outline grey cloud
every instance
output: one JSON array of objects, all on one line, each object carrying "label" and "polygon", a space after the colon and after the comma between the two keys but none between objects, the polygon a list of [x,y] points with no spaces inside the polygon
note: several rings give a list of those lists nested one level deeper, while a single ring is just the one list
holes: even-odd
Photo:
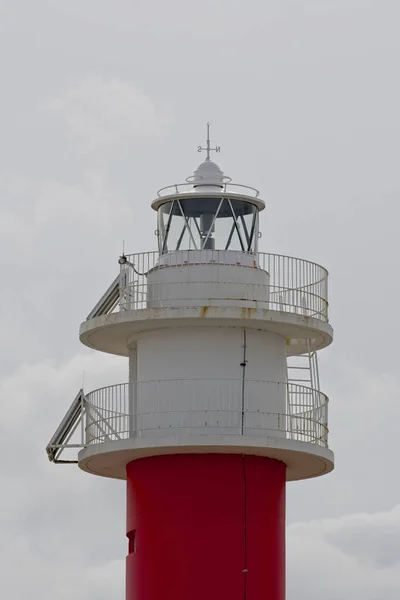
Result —
[{"label": "grey cloud", "polygon": [[378,523],[354,525],[345,529],[327,536],[328,541],[347,555],[371,560],[377,567],[391,567],[400,563],[400,521],[393,524]]},{"label": "grey cloud", "polygon": [[[197,145],[203,142],[205,121],[212,120],[212,139],[221,145],[220,166],[236,180],[259,188],[267,201],[260,250],[300,256],[323,263],[331,273],[331,316],[336,335],[335,344],[321,355],[321,386],[330,396],[331,443],[337,458],[337,470],[327,477],[288,486],[288,599],[327,600],[398,600],[400,587],[396,557],[398,520],[388,525],[385,519],[399,499],[397,426],[400,389],[397,345],[399,185],[398,155],[400,86],[398,82],[400,6],[397,1],[331,0],[229,2],[224,0],[202,2],[194,7],[183,0],[146,2],[82,0],[4,2],[0,24],[2,95],[0,155],[0,264],[3,285],[0,299],[2,416],[0,421],[3,474],[0,519],[4,541],[1,548],[2,590],[18,600],[27,597],[93,599],[123,596],[124,520],[124,484],[90,477],[74,468],[57,468],[47,462],[44,447],[85,376],[87,389],[127,379],[125,362],[81,348],[77,336],[78,326],[115,276],[123,239],[128,252],[153,250],[156,221],[149,204],[159,187],[185,179],[198,164]],[[19,577],[21,563],[27,566],[24,578]],[[344,521],[351,512],[360,515],[352,521]]]},{"label": "grey cloud", "polygon": [[115,78],[108,78],[102,75],[91,75],[70,82],[62,92],[44,101],[42,106],[46,110],[55,112],[63,118],[67,131],[77,145],[77,149],[83,154],[105,154],[108,158],[113,155],[116,146],[121,153],[126,147],[128,142],[134,138],[137,142],[146,143],[149,138],[162,138],[168,130],[171,123],[171,116],[163,106],[157,106],[153,99],[141,91],[129,80],[123,80]]},{"label": "grey cloud", "polygon": [[[398,506],[386,513],[355,514],[337,518],[293,524],[288,529],[288,566],[289,572],[288,585],[289,597],[296,598],[296,590],[301,590],[302,597],[312,600],[316,600],[322,596],[330,600],[337,600],[349,596],[357,600],[365,598],[373,600],[384,599],[393,600],[398,597],[400,581],[399,557],[398,553],[399,543],[400,507]],[[393,534],[387,535],[389,527]]]}]

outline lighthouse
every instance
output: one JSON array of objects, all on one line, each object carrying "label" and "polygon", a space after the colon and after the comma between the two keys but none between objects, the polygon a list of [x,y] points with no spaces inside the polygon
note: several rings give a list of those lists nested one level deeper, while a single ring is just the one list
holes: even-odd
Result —
[{"label": "lighthouse", "polygon": [[[118,258],[118,274],[80,327],[80,342],[95,350],[127,357],[127,381],[92,391],[80,390],[47,446],[48,458],[55,463],[72,462],[90,474],[127,481],[127,517],[126,600],[285,600],[285,483],[315,477],[331,472],[335,459],[328,445],[328,398],[320,389],[317,353],[332,342],[333,332],[328,318],[327,269],[307,260],[259,251],[260,223],[265,205],[257,189],[233,182],[214,160],[208,125],[204,159],[185,182],[160,189],[151,205],[156,214],[158,247],[154,252],[124,254]],[[77,453],[72,460],[65,459],[66,451]]]}]

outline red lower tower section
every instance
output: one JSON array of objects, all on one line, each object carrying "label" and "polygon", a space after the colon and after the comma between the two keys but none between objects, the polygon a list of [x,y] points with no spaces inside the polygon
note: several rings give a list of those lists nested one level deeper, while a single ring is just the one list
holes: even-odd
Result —
[{"label": "red lower tower section", "polygon": [[211,454],[162,456],[140,459],[127,464],[127,534],[129,541],[129,554],[127,558],[127,600],[285,600],[285,500],[286,466],[277,460],[252,456]]}]

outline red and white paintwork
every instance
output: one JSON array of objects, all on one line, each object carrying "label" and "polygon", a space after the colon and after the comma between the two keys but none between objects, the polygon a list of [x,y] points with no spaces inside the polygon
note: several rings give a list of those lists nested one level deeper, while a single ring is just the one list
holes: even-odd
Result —
[{"label": "red and white paintwork", "polygon": [[[93,474],[127,480],[127,532],[129,551],[126,561],[126,600],[285,600],[285,481],[313,478],[333,470],[333,454],[328,447],[327,398],[316,388],[292,384],[288,375],[288,357],[315,352],[331,343],[333,333],[328,321],[327,272],[317,264],[269,254],[267,263],[257,250],[258,214],[265,207],[257,192],[249,196],[249,188],[228,190],[223,172],[208,158],[182,188],[177,185],[152,203],[158,213],[160,253],[149,259],[149,254],[120,257],[121,277],[99,303],[99,307],[115,304],[112,294],[119,290],[120,310],[116,312],[95,308],[81,327],[80,339],[88,347],[129,358],[129,383],[80,394],[47,448],[51,461],[77,413],[81,401],[85,439],[77,460],[81,469]],[[197,231],[205,245],[196,250],[181,247],[185,222],[182,206],[198,211],[215,203],[222,222],[203,212],[187,236],[189,247]],[[241,209],[252,227],[251,247],[245,251],[228,249],[233,232],[246,227]],[[180,238],[174,250],[165,250],[171,216],[184,217],[176,231]],[[225,228],[231,209],[234,225]],[[311,380],[317,363],[310,364]],[[208,234],[200,229],[208,225]]]}]

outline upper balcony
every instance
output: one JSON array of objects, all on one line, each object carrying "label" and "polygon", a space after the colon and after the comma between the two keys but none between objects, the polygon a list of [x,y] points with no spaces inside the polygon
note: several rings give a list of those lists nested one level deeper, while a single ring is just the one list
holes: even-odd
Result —
[{"label": "upper balcony", "polygon": [[156,327],[207,324],[235,326],[270,330],[285,337],[288,345],[288,354],[300,354],[310,349],[321,349],[332,342],[332,330],[328,318],[328,271],[314,262],[288,256],[260,252],[254,253],[232,250],[203,249],[199,250],[177,250],[165,253],[151,252],[124,255],[119,258],[120,274],[81,326],[81,341],[90,347],[119,355],[127,355],[127,345],[137,332]]},{"label": "upper balcony", "polygon": [[[320,265],[306,260],[287,256],[260,252],[255,254],[232,251],[210,250],[184,250],[161,255],[157,252],[150,252],[126,255],[120,258],[121,269],[119,287],[119,309],[123,311],[176,306],[195,306],[199,299],[204,298],[204,289],[208,287],[213,294],[208,297],[210,305],[221,300],[231,303],[291,313],[314,318],[328,323],[328,271]],[[258,275],[263,273],[269,276],[262,279],[258,277],[253,282],[251,275]],[[164,276],[155,278],[153,274],[167,271],[168,278]],[[172,269],[177,276],[171,277]]]}]

